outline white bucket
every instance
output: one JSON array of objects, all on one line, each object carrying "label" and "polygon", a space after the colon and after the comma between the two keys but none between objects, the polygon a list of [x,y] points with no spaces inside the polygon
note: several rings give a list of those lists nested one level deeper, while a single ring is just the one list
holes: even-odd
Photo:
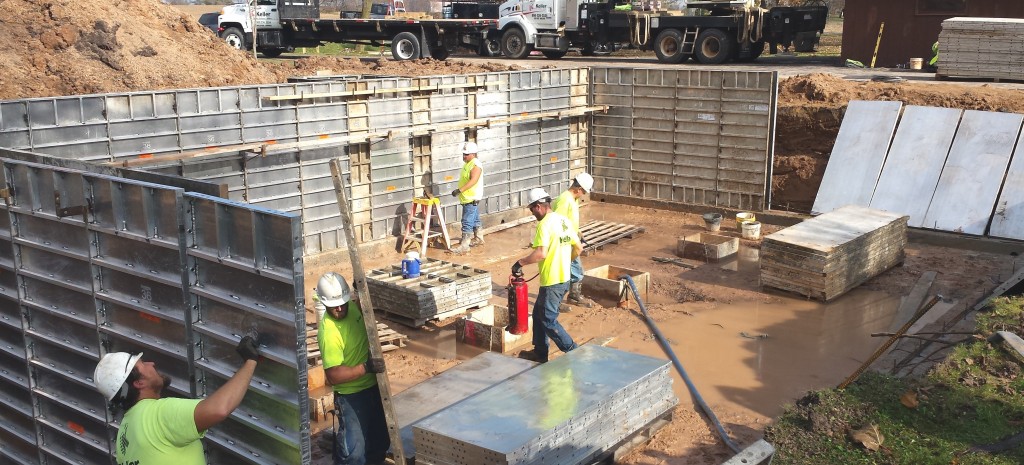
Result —
[{"label": "white bucket", "polygon": [[913,70],[921,70],[923,65],[923,58],[910,58],[909,65],[910,69]]},{"label": "white bucket", "polygon": [[756,240],[760,238],[760,233],[761,223],[756,221],[751,221],[742,223],[741,228],[741,232],[742,238],[752,240]]},{"label": "white bucket", "polygon": [[754,213],[748,212],[741,212],[736,214],[735,219],[736,217],[736,228],[738,231],[742,230],[742,225],[743,223],[755,221],[755,217]]}]

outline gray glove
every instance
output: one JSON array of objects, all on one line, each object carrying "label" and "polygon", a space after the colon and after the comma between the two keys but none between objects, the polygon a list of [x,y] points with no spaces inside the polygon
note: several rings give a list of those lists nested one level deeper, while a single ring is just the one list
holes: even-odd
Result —
[{"label": "gray glove", "polygon": [[366,373],[383,373],[386,369],[384,360],[381,358],[369,358],[363,365]]},{"label": "gray glove", "polygon": [[258,361],[260,358],[260,353],[258,345],[253,337],[249,336],[245,336],[241,340],[236,348],[237,353],[243,358],[243,361],[253,360]]}]

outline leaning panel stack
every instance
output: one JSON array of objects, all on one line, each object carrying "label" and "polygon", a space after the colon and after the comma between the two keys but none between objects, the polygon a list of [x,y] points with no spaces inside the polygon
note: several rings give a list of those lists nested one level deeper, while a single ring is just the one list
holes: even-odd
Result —
[{"label": "leaning panel stack", "polygon": [[940,58],[938,62],[938,75],[950,77],[961,77],[1018,80],[1024,79],[1024,19],[1012,18],[997,18],[958,17],[944,20],[939,37]]},{"label": "leaning panel stack", "polygon": [[427,259],[421,263],[419,276],[405,279],[400,265],[370,271],[366,280],[375,308],[382,310],[388,317],[397,317],[401,321],[419,325],[433,319],[445,318],[475,307],[486,305],[491,296],[491,278],[489,272],[467,266],[435,259]]},{"label": "leaning panel stack", "polygon": [[761,248],[760,273],[761,285],[794,292],[812,298],[824,301],[832,300],[875,276],[903,262],[905,255],[908,216],[852,205],[826,213],[765,237]]}]

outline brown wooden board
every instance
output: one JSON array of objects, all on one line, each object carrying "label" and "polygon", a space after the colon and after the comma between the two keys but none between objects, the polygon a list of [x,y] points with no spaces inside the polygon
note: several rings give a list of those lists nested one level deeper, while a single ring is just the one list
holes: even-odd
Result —
[{"label": "brown wooden board", "polygon": [[589,255],[601,249],[606,245],[616,243],[620,240],[626,238],[631,238],[646,231],[643,227],[632,225],[599,221],[593,221],[581,226],[580,231],[581,235],[586,239],[588,244],[583,250],[583,255]]}]

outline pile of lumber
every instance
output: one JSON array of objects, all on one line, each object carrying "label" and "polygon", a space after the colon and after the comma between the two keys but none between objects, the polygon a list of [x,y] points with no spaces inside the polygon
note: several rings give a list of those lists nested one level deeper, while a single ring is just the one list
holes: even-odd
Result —
[{"label": "pile of lumber", "polygon": [[1018,80],[1024,79],[1024,19],[1010,18],[981,18],[955,17],[943,21],[939,39],[939,57],[937,74],[944,76]]},{"label": "pile of lumber", "polygon": [[849,205],[804,221],[796,225],[766,236],[762,244],[760,254],[760,273],[761,285],[794,292],[812,298],[824,301],[832,300],[873,277],[903,262],[905,255],[908,216],[857,206]]},{"label": "pile of lumber", "polygon": [[415,326],[421,325],[430,320],[447,318],[463,313],[469,309],[486,305],[491,296],[491,278],[488,271],[467,266],[435,259],[428,259],[420,263],[420,276],[413,278],[403,278],[400,264],[387,268],[369,271],[366,279],[368,289],[375,309],[383,312],[386,317]]}]

